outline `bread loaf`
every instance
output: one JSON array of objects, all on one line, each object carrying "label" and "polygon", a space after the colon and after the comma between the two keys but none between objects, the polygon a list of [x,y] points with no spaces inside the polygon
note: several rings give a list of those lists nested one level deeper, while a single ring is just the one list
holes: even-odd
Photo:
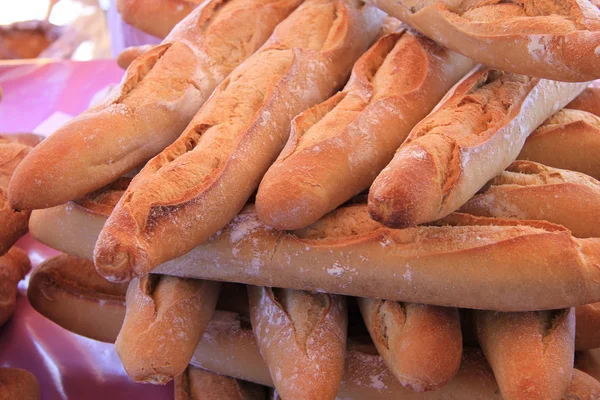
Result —
[{"label": "bread loaf", "polygon": [[31,264],[26,252],[16,247],[12,247],[7,253],[0,257],[0,326],[4,325],[9,318],[14,314],[16,307],[17,288],[18,282],[24,278],[31,269]]},{"label": "bread loaf", "polygon": [[23,369],[17,368],[0,368],[0,400],[41,400],[41,392],[39,383],[33,374]]},{"label": "bread loaf", "polygon": [[403,21],[437,42],[478,62],[494,68],[520,74],[562,81],[587,81],[600,78],[600,72],[597,67],[600,61],[600,12],[589,0],[505,0],[472,0],[468,1],[454,0],[375,0],[374,4],[393,16]]},{"label": "bread loaf", "polygon": [[530,135],[517,158],[523,160],[530,160],[554,167],[581,172],[600,180],[600,163],[597,156],[600,145],[600,118],[588,112],[568,109],[562,109],[547,120]]},{"label": "bread loaf", "polygon": [[5,140],[12,142],[16,142],[30,147],[34,147],[38,145],[44,138],[43,136],[33,133],[12,133],[8,134],[0,134],[0,139]]},{"label": "bread loaf", "polygon": [[323,293],[313,293],[288,289],[280,289],[248,286],[251,321],[254,333],[261,353],[269,368],[272,379],[281,397],[291,399],[335,399],[343,376],[347,329],[347,314],[346,299],[342,297]]},{"label": "bread loaf", "polygon": [[453,88],[431,113],[414,128],[391,162],[376,178],[369,192],[369,211],[373,218],[389,226],[404,227],[429,222],[443,217],[463,205],[488,181],[497,175],[516,159],[530,133],[546,119],[569,102],[585,88],[586,84],[563,83],[521,76],[479,66]]},{"label": "bread loaf", "polygon": [[291,119],[297,114],[332,95],[347,79],[353,64],[376,38],[386,14],[359,0],[306,0],[292,15],[276,28],[273,35],[263,47],[234,71],[216,90],[178,140],[149,162],[136,177],[108,220],[96,245],[94,261],[98,271],[109,280],[127,280],[139,274],[145,275],[161,263],[184,254],[213,235],[235,217],[256,189],[263,175],[282,149],[288,137]]},{"label": "bread loaf", "polygon": [[600,348],[600,303],[590,303],[592,304],[583,305],[575,308],[576,320],[576,325],[575,346],[576,350],[588,350]]},{"label": "bread loaf", "polygon": [[162,38],[166,37],[176,24],[178,23],[189,14],[199,5],[203,3],[201,0],[116,0],[117,9],[122,18],[126,23],[135,27],[140,30],[157,37]]},{"label": "bread loaf", "polygon": [[259,216],[266,224],[279,229],[298,229],[315,222],[322,216],[369,187],[377,175],[389,162],[412,128],[431,111],[448,90],[475,65],[472,61],[440,46],[413,31],[404,30],[382,38],[358,60],[346,88],[329,99],[297,116],[292,123],[291,135],[283,151],[261,180],[256,199],[256,206]]},{"label": "bread loaf", "polygon": [[128,375],[133,381],[159,384],[165,384],[185,371],[200,340],[214,312],[221,283],[199,280],[183,279],[174,277],[150,275],[132,281],[129,286],[126,299],[127,309],[124,322],[115,343],[115,348]]},{"label": "bread loaf", "polygon": [[600,381],[600,349],[593,349],[595,350],[581,351],[576,352],[575,357],[575,367],[589,375],[595,379]]},{"label": "bread loaf", "polygon": [[501,313],[490,311],[474,311],[479,342],[497,380],[503,400],[521,399],[560,399],[567,389],[572,379],[575,332],[575,313],[573,309],[566,310],[519,313]]},{"label": "bread loaf", "polygon": [[482,192],[476,195],[460,208],[460,212],[489,217],[543,220],[562,225],[569,229],[575,237],[600,237],[600,226],[596,223],[600,218],[600,182],[584,174],[549,167],[529,161],[515,161],[507,169],[488,183]]},{"label": "bread loaf", "polygon": [[183,373],[175,378],[175,391],[174,400],[264,400],[266,397],[266,391],[264,387],[254,384],[204,370],[190,365]]},{"label": "bread loaf", "polygon": [[600,81],[595,81],[588,86],[583,92],[570,103],[565,108],[579,110],[589,112],[597,116],[600,116]]},{"label": "bread loaf", "polygon": [[33,308],[47,318],[64,328],[80,335],[104,342],[114,342],[123,322],[125,314],[125,296],[127,285],[108,282],[98,275],[91,261],[64,254],[47,260],[34,270],[30,278],[27,294]]},{"label": "bread loaf", "polygon": [[126,48],[122,52],[117,55],[116,62],[118,66],[126,70],[129,66],[136,58],[150,50],[155,46],[151,45],[143,45],[141,46],[134,46]]},{"label": "bread loaf", "polygon": [[458,311],[454,309],[410,303],[404,303],[364,298],[358,298],[360,309],[374,344],[390,371],[404,387],[420,392],[434,390],[444,385],[454,377],[460,366],[462,351],[462,337]]},{"label": "bread loaf", "polygon": [[135,59],[129,67],[119,86],[99,105],[91,108],[61,127],[38,147],[15,174],[9,190],[10,205],[17,209],[39,209],[61,204],[107,185],[133,168],[139,166],[162,150],[179,136],[219,83],[238,65],[258,49],[268,38],[275,26],[300,4],[301,0],[210,0],[205,2],[181,22],[162,43]]}]

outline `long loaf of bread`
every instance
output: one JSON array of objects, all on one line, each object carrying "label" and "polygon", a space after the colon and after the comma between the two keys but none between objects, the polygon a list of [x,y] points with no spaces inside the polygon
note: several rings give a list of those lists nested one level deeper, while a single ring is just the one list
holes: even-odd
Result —
[{"label": "long loaf of bread", "polygon": [[161,263],[184,254],[213,235],[235,217],[258,186],[261,178],[282,149],[288,137],[291,120],[295,115],[332,95],[347,79],[353,64],[375,39],[386,14],[359,0],[307,0],[288,18],[276,28],[271,38],[261,49],[237,68],[215,91],[178,140],[149,162],[135,178],[108,220],[96,245],[94,262],[100,273],[113,280],[127,280],[139,274],[144,275]]},{"label": "long loaf of bread", "polygon": [[501,313],[490,311],[474,311],[478,340],[497,380],[503,400],[527,399],[535,400],[560,399],[567,389],[572,379],[574,356],[575,314],[573,309],[566,310],[518,313]]},{"label": "long loaf of bread", "polygon": [[600,81],[594,81],[577,97],[570,103],[565,108],[579,110],[589,112],[595,115],[600,116]]},{"label": "long loaf of bread", "polygon": [[33,209],[51,207],[82,196],[108,184],[131,169],[139,166],[162,150],[179,136],[216,87],[236,67],[259,48],[267,39],[277,24],[285,18],[300,4],[301,0],[207,0],[180,23],[164,41],[132,62],[119,86],[99,105],[91,108],[61,127],[36,148],[16,172],[9,189],[9,200],[12,207],[18,209]]},{"label": "long loaf of bread", "polygon": [[265,400],[266,396],[266,389],[262,386],[221,375],[190,365],[184,373],[175,378],[175,383],[174,400]]},{"label": "long loaf of bread", "polygon": [[307,226],[370,186],[374,179],[389,162],[412,128],[431,111],[451,87],[474,67],[473,61],[440,46],[411,30],[405,30],[382,38],[358,60],[353,69],[352,75],[344,90],[326,101],[306,111],[294,119],[290,137],[283,151],[262,179],[256,198],[257,211],[261,219],[270,226],[280,229],[297,229]]},{"label": "long loaf of bread", "polygon": [[597,67],[600,62],[600,10],[587,0],[467,0],[374,0],[374,4],[393,16],[403,21],[437,42],[476,61],[494,68],[511,72],[561,81],[587,81],[600,78],[600,72]]},{"label": "long loaf of bread", "polygon": [[595,350],[584,351],[580,351],[576,352],[575,357],[575,367],[596,379],[600,381],[600,349],[593,349]]},{"label": "long loaf of bread", "polygon": [[7,253],[0,257],[0,327],[12,316],[16,309],[17,285],[27,274],[31,269],[31,264],[26,252],[16,247],[12,247]]},{"label": "long loaf of bread", "polygon": [[588,350],[600,348],[600,303],[592,303],[576,307],[576,325],[575,346],[576,350]]},{"label": "long loaf of bread", "polygon": [[425,223],[441,218],[458,208],[472,197],[485,183],[498,174],[516,159],[530,133],[550,116],[569,102],[581,92],[587,84],[557,82],[532,78],[482,67],[478,67],[454,87],[430,114],[413,129],[390,163],[375,180],[369,192],[369,210],[373,218],[389,226],[402,227]]}]

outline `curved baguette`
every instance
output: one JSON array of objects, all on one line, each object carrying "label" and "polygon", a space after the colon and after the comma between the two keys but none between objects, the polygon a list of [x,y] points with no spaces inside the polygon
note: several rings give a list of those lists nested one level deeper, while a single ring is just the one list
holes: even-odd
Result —
[{"label": "curved baguette", "polygon": [[565,107],[568,109],[572,109],[579,110],[592,113],[597,116],[600,116],[600,81],[595,81],[588,86],[583,92],[570,103]]},{"label": "curved baguette", "polygon": [[575,308],[576,319],[575,350],[588,350],[600,348],[600,303],[592,303],[590,304],[580,306]]},{"label": "curved baguette", "polygon": [[31,263],[26,253],[18,247],[12,247],[7,253],[0,257],[0,326],[4,325],[9,318],[14,314],[16,307],[17,288],[18,282],[24,278],[31,269]]},{"label": "curved baguette", "polygon": [[403,21],[437,42],[478,62],[500,70],[561,81],[587,81],[600,78],[597,66],[600,62],[600,11],[587,0],[547,0],[543,1],[527,0],[473,0],[469,1],[453,0],[375,0],[374,4],[389,14]]},{"label": "curved baguette", "polygon": [[108,282],[98,275],[91,261],[64,254],[47,260],[34,270],[30,278],[27,294],[32,307],[45,317],[66,329],[86,337],[105,342],[114,342],[125,316],[125,296],[127,285]]},{"label": "curved baguette", "polygon": [[127,373],[133,381],[159,384],[165,384],[176,376],[184,372],[214,312],[220,289],[220,283],[200,280],[185,279],[166,276],[149,275],[132,281],[128,287],[126,299],[127,309],[123,325],[115,342],[115,349],[120,358]]},{"label": "curved baguette", "polygon": [[143,54],[151,50],[155,45],[143,45],[141,46],[133,46],[126,48],[117,55],[116,60],[117,65],[123,69],[127,69],[132,62],[138,57]]},{"label": "curved baguette", "polygon": [[116,5],[121,18],[128,24],[133,26],[142,31],[157,37],[162,38],[166,37],[176,25],[203,2],[200,0],[117,0]]},{"label": "curved baguette", "polygon": [[462,78],[475,65],[472,61],[440,46],[413,31],[404,31],[383,37],[355,63],[350,80],[342,92],[297,116],[292,123],[290,138],[281,154],[262,179],[256,198],[257,211],[262,221],[278,229],[299,229],[317,221],[321,217],[369,187],[377,175],[391,160],[396,150],[406,138],[412,128],[430,112],[452,86]]},{"label": "curved baguette", "polygon": [[482,67],[478,67],[453,88],[433,111],[413,129],[390,163],[376,178],[369,192],[369,211],[372,217],[388,226],[403,227],[434,221],[456,210],[472,197],[485,183],[498,174],[516,159],[528,135],[547,118],[570,101],[584,89],[587,84],[557,82],[531,78]]},{"label": "curved baguette", "polygon": [[175,378],[174,400],[264,400],[266,396],[266,391],[264,387],[254,384],[211,372],[189,365],[185,372]]},{"label": "curved baguette", "polygon": [[575,352],[575,368],[579,369],[589,375],[595,379],[600,380],[600,349],[592,349],[594,350],[581,351]]},{"label": "curved baguette", "polygon": [[374,344],[386,365],[403,386],[418,392],[434,390],[444,385],[455,376],[460,366],[462,350],[462,337],[458,311],[454,309],[411,303],[404,303],[364,298],[358,298],[360,309]]},{"label": "curved baguette", "polygon": [[18,368],[0,368],[0,400],[41,400],[41,393],[40,386],[36,378],[33,374],[26,370]]},{"label": "curved baguette", "polygon": [[354,62],[376,38],[386,14],[359,0],[307,0],[288,18],[277,27],[268,42],[234,71],[216,90],[178,140],[149,162],[135,178],[106,223],[95,249],[94,262],[99,272],[108,279],[121,281],[145,275],[161,263],[184,254],[213,235],[235,217],[258,186],[261,178],[282,149],[288,137],[291,119],[300,112],[327,98],[346,80]]},{"label": "curved baguette", "polygon": [[478,340],[498,382],[503,400],[521,399],[560,399],[572,380],[575,326],[575,313],[573,309],[566,310],[519,313],[499,313],[491,311],[474,311]]},{"label": "curved baguette", "polygon": [[17,167],[31,150],[30,146],[14,140],[14,138],[7,138],[7,136],[0,136],[0,222],[0,256],[6,253],[18,239],[27,233],[30,211],[15,211],[9,206],[8,197],[8,190],[9,182],[12,178]]},{"label": "curved baguette", "polygon": [[600,227],[597,222],[600,218],[600,182],[584,174],[549,167],[529,161],[515,161],[506,170],[489,182],[484,191],[476,195],[460,208],[460,212],[487,217],[510,218],[533,220],[543,220],[562,225],[569,229],[575,237],[600,237]]},{"label": "curved baguette", "polygon": [[237,66],[261,46],[273,31],[274,27],[297,7],[301,0],[207,0],[176,27],[162,43],[134,60],[127,70],[122,81],[101,104],[89,109],[60,128],[36,148],[16,172],[9,189],[9,200],[12,207],[18,209],[34,209],[51,207],[82,196],[106,185],[157,154],[178,137],[219,83]]},{"label": "curved baguette", "polygon": [[530,135],[517,158],[523,160],[530,160],[554,167],[581,172],[600,180],[600,164],[597,155],[600,150],[600,117],[584,111],[563,109],[552,116]]},{"label": "curved baguette", "polygon": [[249,286],[248,291],[252,326],[261,353],[268,366],[276,388],[283,398],[294,399],[335,399],[342,379],[346,346],[347,324],[347,305],[344,297],[320,293],[313,293],[288,289],[280,289]]}]

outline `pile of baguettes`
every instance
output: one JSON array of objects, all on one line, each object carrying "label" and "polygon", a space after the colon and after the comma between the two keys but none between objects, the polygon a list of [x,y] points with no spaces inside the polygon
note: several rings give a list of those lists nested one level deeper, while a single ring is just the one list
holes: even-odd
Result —
[{"label": "pile of baguettes", "polygon": [[[123,18],[158,35],[171,31],[160,46],[125,51],[118,61],[128,69],[122,81],[102,103],[86,111],[32,149],[6,140],[0,144],[3,191],[0,232],[5,252],[28,228],[38,240],[68,254],[47,261],[32,273],[28,295],[34,308],[66,329],[98,340],[113,341],[127,373],[137,382],[165,383],[176,377],[176,399],[265,399],[266,389],[236,379],[276,388],[282,399],[600,399],[600,353],[589,351],[600,346],[600,259],[600,86],[588,85],[600,76],[600,11],[593,0],[373,0],[374,5],[358,0],[207,0],[198,6],[177,0],[143,2],[128,0],[119,2]],[[411,27],[391,20],[381,9]]]}]

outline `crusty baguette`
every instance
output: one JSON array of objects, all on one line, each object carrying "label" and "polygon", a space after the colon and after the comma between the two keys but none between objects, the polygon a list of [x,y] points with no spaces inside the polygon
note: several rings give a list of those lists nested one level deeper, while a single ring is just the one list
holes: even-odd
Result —
[{"label": "crusty baguette", "polygon": [[472,198],[460,208],[460,212],[489,217],[543,220],[562,225],[569,229],[575,237],[600,237],[600,226],[597,221],[600,220],[600,182],[584,174],[550,167],[528,161],[515,161],[503,172],[491,180],[483,191]]},{"label": "crusty baguette", "polygon": [[26,253],[19,248],[13,247],[7,253],[0,257],[0,327],[14,314],[16,308],[17,286],[19,281],[23,279],[31,269],[31,263]]},{"label": "crusty baguette", "polygon": [[406,138],[413,127],[430,112],[452,86],[471,70],[474,64],[471,60],[438,45],[413,31],[405,30],[382,38],[363,55],[355,65],[349,82],[343,90],[324,102],[304,112],[293,120],[290,138],[283,151],[262,179],[256,198],[256,208],[260,217],[266,224],[279,229],[297,229],[307,226],[370,186],[376,176],[391,160],[396,150]]},{"label": "crusty baguette", "polygon": [[592,349],[594,350],[581,351],[575,352],[575,368],[579,369],[587,374],[600,381],[600,349]]},{"label": "crusty baguette", "polygon": [[320,400],[335,399],[343,376],[347,329],[347,309],[345,297],[321,293],[314,293],[294,290],[248,286],[250,312],[253,330],[261,353],[268,366],[275,386],[283,398]]},{"label": "crusty baguette", "polygon": [[97,340],[107,342],[114,342],[122,324],[125,314],[125,295],[128,285],[108,282],[98,275],[91,261],[64,254],[47,260],[34,270],[30,278],[27,295],[32,307],[44,316],[66,329],[81,335]]},{"label": "crusty baguette", "polygon": [[150,50],[155,46],[153,45],[143,45],[141,46],[134,46],[126,48],[117,55],[116,60],[117,65],[123,69],[127,69],[129,66],[136,58]]},{"label": "crusty baguette", "polygon": [[185,372],[175,378],[174,400],[265,400],[266,396],[266,389],[262,386],[218,374],[199,368],[189,365]]},{"label": "crusty baguette", "polygon": [[462,351],[462,337],[458,311],[453,308],[447,308],[411,303],[401,303],[393,301],[359,298],[360,309],[374,344],[385,363],[403,386],[419,392],[433,390],[443,386],[454,377],[460,366]]},{"label": "crusty baguette", "polygon": [[6,253],[18,239],[27,233],[30,211],[15,211],[9,206],[8,197],[8,189],[9,183],[18,165],[26,156],[31,151],[31,147],[25,144],[4,137],[0,137],[0,239],[0,256]]},{"label": "crusty baguette", "polygon": [[501,313],[490,311],[474,311],[479,342],[497,380],[503,400],[531,400],[536,399],[543,400],[560,399],[572,380],[572,375],[574,358],[575,313],[573,309],[566,310],[518,313]]},{"label": "crusty baguette", "polygon": [[530,160],[554,167],[581,172],[600,180],[600,162],[597,155],[600,150],[600,117],[584,111],[564,109],[555,114],[547,120],[530,135],[517,158],[524,160]]},{"label": "crusty baguette", "polygon": [[567,391],[562,398],[562,400],[595,400],[600,399],[600,382],[593,377],[577,369],[573,369],[573,379]]},{"label": "crusty baguette", "polygon": [[127,310],[123,324],[115,343],[115,348],[128,375],[133,381],[159,384],[164,384],[184,372],[214,312],[220,289],[220,283],[208,281],[187,279],[165,276],[150,275],[131,281],[126,298]]},{"label": "crusty baguette", "polygon": [[600,72],[597,67],[600,62],[600,11],[587,0],[468,0],[374,0],[374,4],[393,16],[403,21],[437,42],[478,62],[500,70],[561,81],[587,81],[600,78]]},{"label": "crusty baguette", "polygon": [[31,147],[37,146],[44,138],[43,136],[33,133],[11,133],[9,134],[0,134],[0,139],[9,140],[7,141],[16,142]]},{"label": "crusty baguette", "polygon": [[583,92],[570,103],[565,108],[579,110],[589,112],[597,116],[600,116],[600,81],[595,81],[588,86]]},{"label": "crusty baguette", "polygon": [[117,9],[122,18],[127,24],[131,25],[144,32],[160,38],[165,38],[177,24],[203,2],[200,0],[116,0]]},{"label": "crusty baguette", "polygon": [[505,169],[518,155],[528,135],[547,118],[570,101],[584,89],[587,84],[577,83],[562,83],[507,73],[480,66],[474,70],[451,90],[433,111],[413,129],[390,163],[375,180],[369,192],[369,211],[373,218],[389,226],[404,227],[428,222],[441,218],[457,209],[476,193],[485,183]]},{"label": "crusty baguette", "polygon": [[588,350],[600,348],[600,303],[590,303],[592,304],[583,305],[575,308],[576,320],[575,349],[578,350]]},{"label": "crusty baguette", "polygon": [[0,368],[0,400],[37,400],[41,399],[41,393],[40,386],[36,378],[33,374],[26,370],[18,368]]},{"label": "crusty baguette", "polygon": [[162,43],[136,59],[129,67],[120,85],[99,105],[89,109],[60,128],[35,149],[15,174],[9,190],[10,205],[17,209],[33,209],[51,207],[79,197],[108,184],[131,169],[139,166],[162,150],[179,136],[216,87],[232,70],[261,46],[276,27],[302,0],[207,0],[182,21]]},{"label": "crusty baguette", "polygon": [[125,280],[148,273],[161,263],[186,253],[225,226],[241,209],[257,187],[263,175],[282,149],[288,137],[291,119],[300,112],[327,98],[346,80],[355,61],[376,38],[386,14],[359,0],[307,0],[279,26],[261,49],[232,72],[201,109],[178,140],[149,162],[136,177],[108,220],[96,245],[94,262],[99,272],[108,279]]}]

